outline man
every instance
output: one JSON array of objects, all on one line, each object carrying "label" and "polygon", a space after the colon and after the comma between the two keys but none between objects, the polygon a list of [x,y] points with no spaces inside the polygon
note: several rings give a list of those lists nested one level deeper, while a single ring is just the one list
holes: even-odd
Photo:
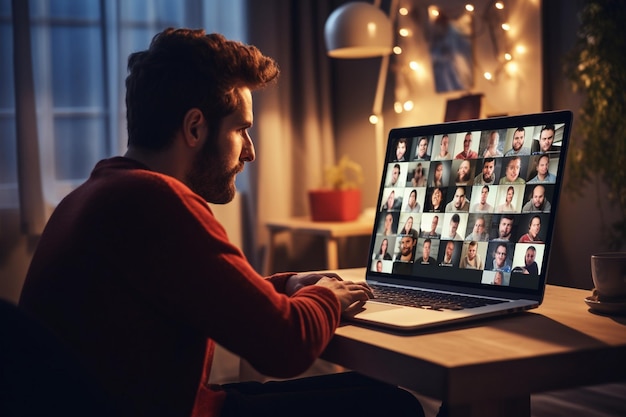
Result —
[{"label": "man", "polygon": [[423,161],[429,161],[431,156],[427,154],[429,142],[427,137],[421,137],[419,140],[416,153],[414,160]]},{"label": "man", "polygon": [[521,158],[517,156],[510,158],[506,167],[505,176],[500,178],[499,185],[508,184],[525,184],[525,180],[519,176],[521,168]]},{"label": "man", "polygon": [[455,180],[456,185],[466,185],[470,182],[471,178],[471,163],[467,160],[462,160],[458,168],[457,173]]},{"label": "man", "polygon": [[450,159],[450,155],[448,150],[449,146],[449,138],[448,134],[444,134],[441,139],[440,146],[440,150],[439,154],[435,155],[432,160],[443,160]]},{"label": "man", "polygon": [[435,265],[436,261],[431,255],[430,257],[431,247],[431,240],[430,238],[426,238],[423,243],[422,256],[419,262],[423,265]]},{"label": "man", "polygon": [[537,175],[527,182],[529,183],[556,183],[556,176],[549,172],[550,157],[547,153],[539,156],[536,167]]},{"label": "man", "polygon": [[441,263],[440,262],[440,266],[452,266],[453,257],[455,246],[454,242],[450,241],[448,241],[446,245],[444,256]]},{"label": "man", "polygon": [[476,159],[478,156],[477,152],[470,149],[472,141],[472,133],[468,131],[465,135],[463,143],[463,151],[459,152],[455,157],[455,159]]},{"label": "man", "polygon": [[411,178],[411,185],[414,187],[425,187],[427,184],[427,176],[425,175],[425,171],[423,165],[422,167],[422,162],[418,163],[413,171],[413,175]]},{"label": "man", "polygon": [[498,230],[498,237],[492,240],[497,241],[510,241],[512,231],[513,223],[514,223],[513,216],[508,214],[506,215],[502,215],[500,219]]},{"label": "man", "polygon": [[423,230],[422,233],[422,237],[433,238],[440,238],[440,234],[436,232],[437,226],[438,228],[438,222],[439,218],[436,214],[432,219],[431,223],[431,227],[430,230]]},{"label": "man", "polygon": [[535,153],[552,153],[559,152],[559,148],[554,146],[553,145],[555,133],[555,125],[547,125],[542,128],[540,133],[539,144],[539,151]]},{"label": "man", "polygon": [[529,246],[526,251],[525,256],[525,261],[524,272],[533,275],[538,275],[539,271],[538,270],[538,265],[535,260],[536,256],[536,248],[533,246]]},{"label": "man", "polygon": [[391,187],[395,187],[399,185],[398,180],[400,176],[401,169],[400,164],[396,163],[393,167],[389,184],[387,186]]},{"label": "man", "polygon": [[489,185],[484,185],[481,190],[480,197],[480,201],[473,205],[472,212],[488,213],[492,212],[495,208],[487,202],[487,200],[489,193]]},{"label": "man", "polygon": [[483,161],[483,165],[482,172],[475,177],[473,183],[475,185],[491,185],[495,184],[495,158],[485,158]]},{"label": "man", "polygon": [[545,197],[545,187],[541,185],[536,185],[533,189],[531,198],[522,208],[522,212],[550,212],[551,208],[551,204]]},{"label": "man", "polygon": [[513,136],[512,147],[510,150],[505,153],[504,157],[513,156],[524,156],[529,155],[528,149],[523,147],[525,140],[525,129],[522,127],[518,127],[515,131]]},{"label": "man", "polygon": [[534,215],[531,219],[529,223],[528,232],[519,238],[519,243],[530,243],[528,242],[543,243],[538,237],[541,227],[541,219],[539,215]]},{"label": "man", "polygon": [[483,153],[483,157],[486,158],[494,157],[498,157],[502,156],[502,152],[498,149],[499,139],[499,132],[495,131],[490,131],[487,146]]},{"label": "man", "polygon": [[451,201],[446,205],[445,210],[447,212],[469,212],[469,204],[467,200],[466,201],[465,187],[457,187],[452,201]]},{"label": "man", "polygon": [[407,262],[413,262],[414,258],[414,251],[417,240],[415,236],[411,234],[412,235],[403,235],[400,242],[400,254],[396,257],[396,261]]},{"label": "man", "polygon": [[383,262],[380,260],[379,259],[376,263],[376,272],[382,272],[383,270]]},{"label": "man", "polygon": [[511,267],[507,260],[508,249],[506,243],[499,243],[494,250],[493,255],[492,270],[506,272],[511,272]]},{"label": "man", "polygon": [[[388,404],[403,403],[396,411],[411,415],[422,411],[411,394],[355,374],[302,381],[295,393],[284,383],[219,386],[208,384],[215,343],[242,357],[263,373],[283,378],[296,376],[310,367],[333,336],[343,311],[354,302],[367,300],[372,294],[367,285],[341,281],[337,274],[281,274],[261,278],[238,248],[232,245],[208,205],[229,203],[236,193],[235,178],[256,155],[249,131],[253,123],[252,91],[268,85],[279,76],[277,64],[254,47],[231,41],[218,34],[206,35],[203,30],[169,29],[154,37],[148,50],[132,54],[128,60],[127,95],[128,149],[125,156],[99,161],[88,180],[59,203],[41,236],[28,271],[20,299],[20,307],[52,329],[76,355],[101,386],[120,416],[250,416],[290,414],[317,416],[334,412],[337,408],[353,410],[357,414],[383,415]],[[301,410],[289,410],[295,402],[302,404]],[[372,402],[380,392],[387,398]]]},{"label": "man", "polygon": [[449,230],[448,235],[443,239],[458,240],[463,240],[462,236],[457,232],[460,221],[460,217],[458,213],[454,213],[450,219]]},{"label": "man", "polygon": [[477,249],[478,245],[476,241],[470,241],[468,245],[467,252],[466,256],[461,260],[460,264],[460,268],[469,269],[476,269],[480,270],[484,268],[481,259],[477,255]]},{"label": "man", "polygon": [[405,162],[406,160],[405,156],[407,148],[407,139],[403,138],[401,138],[397,141],[396,146],[395,155],[396,157],[394,161],[395,162]]},{"label": "man", "polygon": [[475,221],[472,232],[467,236],[466,236],[465,240],[476,241],[489,241],[489,234],[485,230],[485,221],[484,217],[480,216],[475,219]]}]

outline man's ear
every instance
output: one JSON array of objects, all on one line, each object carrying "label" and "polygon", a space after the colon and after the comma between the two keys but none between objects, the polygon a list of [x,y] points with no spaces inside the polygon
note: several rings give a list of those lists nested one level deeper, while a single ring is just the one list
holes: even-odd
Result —
[{"label": "man's ear", "polygon": [[202,145],[203,141],[206,136],[207,128],[207,122],[202,113],[198,108],[192,108],[184,116],[182,129],[185,142],[188,146],[193,148]]}]

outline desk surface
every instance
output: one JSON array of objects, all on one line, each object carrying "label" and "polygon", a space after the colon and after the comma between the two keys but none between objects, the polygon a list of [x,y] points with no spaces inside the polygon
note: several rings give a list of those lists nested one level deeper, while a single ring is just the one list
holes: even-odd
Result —
[{"label": "desk surface", "polygon": [[[544,301],[539,308],[510,317],[503,317],[416,334],[403,335],[346,324],[341,326],[323,355],[324,359],[377,378],[412,389],[427,396],[446,401],[450,404],[473,404],[479,398],[482,402],[529,397],[531,393],[615,381],[626,380],[626,316],[604,316],[590,312],[583,300],[590,291],[548,285]],[[337,271],[346,279],[363,280],[364,268]]]}]

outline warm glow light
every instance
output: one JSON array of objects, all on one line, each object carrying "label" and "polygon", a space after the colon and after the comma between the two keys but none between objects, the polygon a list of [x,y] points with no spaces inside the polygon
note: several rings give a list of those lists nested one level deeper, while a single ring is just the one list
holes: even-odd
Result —
[{"label": "warm glow light", "polygon": [[398,32],[400,36],[405,37],[409,36],[410,35],[410,31],[406,28],[400,28]]},{"label": "warm glow light", "polygon": [[508,31],[511,29],[510,24],[506,23],[503,23],[502,26],[501,26],[503,30]]},{"label": "warm glow light", "polygon": [[413,109],[414,105],[413,101],[409,100],[408,100],[404,103],[403,107],[405,111],[409,111]]},{"label": "warm glow light", "polygon": [[408,14],[408,9],[405,7],[401,7],[399,10],[399,14],[403,16],[409,15]]},{"label": "warm glow light", "polygon": [[438,17],[439,15],[439,10],[435,8],[434,7],[431,11],[431,15],[435,17]]},{"label": "warm glow light", "polygon": [[397,55],[403,54],[402,53],[403,51],[401,47],[399,46],[395,46],[393,49],[393,53]]},{"label": "warm glow light", "polygon": [[508,62],[506,65],[506,69],[508,74],[510,75],[514,75],[518,73],[519,68],[517,63],[515,62]]},{"label": "warm glow light", "polygon": [[504,4],[501,2],[499,1],[495,3],[495,7],[500,10],[504,9]]},{"label": "warm glow light", "polygon": [[484,78],[487,80],[492,80],[493,77],[491,73],[489,72],[485,72],[484,74]]},{"label": "warm glow light", "polygon": [[526,53],[526,47],[523,45],[517,45],[515,49],[517,53],[522,54]]},{"label": "warm glow light", "polygon": [[472,4],[467,4],[466,3],[465,8],[468,12],[473,12],[475,8],[474,7]]},{"label": "warm glow light", "polygon": [[409,64],[409,66],[413,71],[417,71],[421,68],[420,67],[419,63],[415,61],[411,61]]},{"label": "warm glow light", "polygon": [[369,122],[374,125],[378,124],[379,120],[378,116],[373,114],[369,116]]},{"label": "warm glow light", "polygon": [[512,55],[509,53],[505,53],[504,56],[505,60],[510,61],[512,60]]},{"label": "warm glow light", "polygon": [[403,109],[402,103],[397,101],[395,102],[394,103],[394,109],[395,113],[399,114],[402,113]]}]

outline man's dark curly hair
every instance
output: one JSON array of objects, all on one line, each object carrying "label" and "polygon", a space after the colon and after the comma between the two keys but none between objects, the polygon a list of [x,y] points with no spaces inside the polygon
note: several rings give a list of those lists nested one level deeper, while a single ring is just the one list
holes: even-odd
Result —
[{"label": "man's dark curly hair", "polygon": [[219,129],[221,120],[237,108],[239,97],[236,93],[236,88],[247,87],[254,90],[264,86],[277,78],[279,71],[277,64],[274,60],[262,54],[256,47],[229,40],[219,34],[205,34],[204,30],[176,29],[168,28],[154,37],[148,50],[130,54],[128,61],[129,74],[126,80],[126,93],[128,145],[156,151],[168,148],[176,132],[181,126],[185,114],[192,108],[199,108],[209,123],[209,137],[214,139]]}]

